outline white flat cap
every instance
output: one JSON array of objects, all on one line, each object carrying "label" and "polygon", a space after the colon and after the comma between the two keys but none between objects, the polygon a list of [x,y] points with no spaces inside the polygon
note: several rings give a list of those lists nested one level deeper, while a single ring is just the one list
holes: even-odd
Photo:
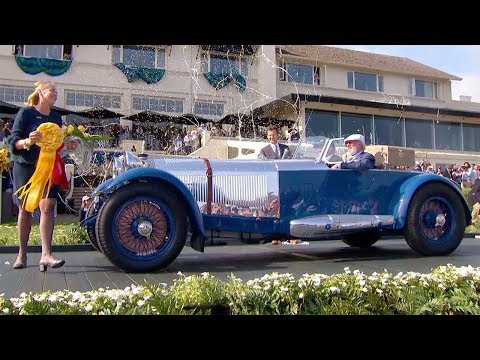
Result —
[{"label": "white flat cap", "polygon": [[353,134],[344,139],[344,142],[351,141],[358,141],[365,145],[365,140],[363,135],[359,134]]},{"label": "white flat cap", "polygon": [[90,196],[86,195],[82,197],[82,201],[86,201],[90,199]]}]

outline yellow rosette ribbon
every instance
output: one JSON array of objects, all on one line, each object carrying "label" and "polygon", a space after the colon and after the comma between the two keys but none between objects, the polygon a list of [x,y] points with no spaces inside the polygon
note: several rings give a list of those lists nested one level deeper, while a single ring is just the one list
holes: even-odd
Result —
[{"label": "yellow rosette ribbon", "polygon": [[23,200],[22,207],[29,212],[34,212],[43,196],[47,195],[50,189],[52,182],[52,175],[55,162],[57,149],[62,145],[64,137],[62,129],[55,123],[47,122],[40,125],[36,130],[42,133],[42,138],[35,143],[40,147],[40,152],[35,171],[27,183],[16,191],[15,196],[19,193],[18,198]]}]

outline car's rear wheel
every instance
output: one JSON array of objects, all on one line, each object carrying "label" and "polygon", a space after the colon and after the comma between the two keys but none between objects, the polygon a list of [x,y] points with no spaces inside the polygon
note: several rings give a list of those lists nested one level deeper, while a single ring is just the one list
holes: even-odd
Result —
[{"label": "car's rear wheel", "polygon": [[371,246],[377,242],[381,238],[381,234],[375,230],[365,231],[359,233],[349,234],[343,236],[342,241],[346,244],[352,247],[367,248]]},{"label": "car's rear wheel", "polygon": [[459,195],[452,189],[443,184],[436,183],[434,184],[429,184],[419,189],[412,199],[408,210],[404,234],[407,242],[412,249],[420,254],[428,256],[446,255],[454,251],[459,245],[463,238],[466,226],[465,211]]},{"label": "car's rear wheel", "polygon": [[187,216],[183,205],[174,194],[173,190],[165,187],[155,186],[148,183],[134,183],[121,188],[112,195],[100,209],[96,226],[97,239],[100,247],[107,258],[116,266],[126,271],[139,272],[154,271],[165,267],[174,261],[184,247],[187,235]]}]

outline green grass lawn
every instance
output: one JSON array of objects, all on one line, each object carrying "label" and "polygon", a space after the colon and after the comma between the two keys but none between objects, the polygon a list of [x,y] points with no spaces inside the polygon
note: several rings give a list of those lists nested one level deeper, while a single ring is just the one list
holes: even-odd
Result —
[{"label": "green grass lawn", "polygon": [[[80,244],[85,244],[90,242],[87,239],[85,230],[79,227],[77,222],[65,221],[55,221],[53,240],[53,245]],[[14,246],[18,245],[17,226],[16,222],[8,222],[10,223],[0,224],[0,246]],[[32,222],[32,229],[30,237],[29,245],[41,245],[38,222]]]}]

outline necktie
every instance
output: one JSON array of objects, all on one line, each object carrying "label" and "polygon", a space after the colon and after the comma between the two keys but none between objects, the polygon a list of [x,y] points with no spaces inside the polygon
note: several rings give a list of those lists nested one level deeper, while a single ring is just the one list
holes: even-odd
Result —
[{"label": "necktie", "polygon": [[278,144],[277,146],[276,144],[275,151],[277,158],[280,158],[280,152]]}]

